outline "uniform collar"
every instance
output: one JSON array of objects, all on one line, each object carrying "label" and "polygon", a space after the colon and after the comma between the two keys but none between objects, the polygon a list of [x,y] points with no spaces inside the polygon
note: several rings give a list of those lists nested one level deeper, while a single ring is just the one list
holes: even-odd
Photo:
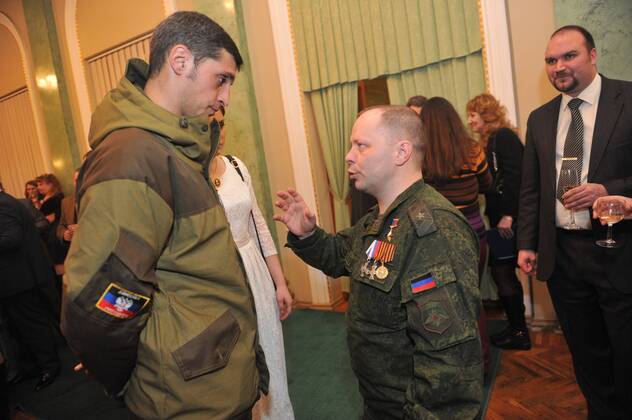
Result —
[{"label": "uniform collar", "polygon": [[363,235],[377,235],[382,229],[385,221],[388,221],[390,226],[391,221],[391,214],[395,212],[400,206],[410,198],[415,196],[417,192],[424,188],[425,184],[422,178],[411,185],[398,196],[383,214],[379,214],[379,208],[376,204],[370,211],[369,216],[365,219],[364,224],[365,230]]}]

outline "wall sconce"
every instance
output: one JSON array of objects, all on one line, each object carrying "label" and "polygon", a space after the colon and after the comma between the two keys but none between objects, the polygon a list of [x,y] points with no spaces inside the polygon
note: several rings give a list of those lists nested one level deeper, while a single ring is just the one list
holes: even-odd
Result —
[{"label": "wall sconce", "polygon": [[223,3],[225,8],[231,13],[234,13],[235,9],[234,2],[233,0],[225,0]]},{"label": "wall sconce", "polygon": [[37,84],[39,88],[44,89],[57,89],[58,85],[56,75],[52,74],[50,74],[43,77],[41,77],[37,79]]},{"label": "wall sconce", "polygon": [[62,159],[54,159],[52,162],[53,167],[57,170],[62,170],[64,167],[64,160]]}]

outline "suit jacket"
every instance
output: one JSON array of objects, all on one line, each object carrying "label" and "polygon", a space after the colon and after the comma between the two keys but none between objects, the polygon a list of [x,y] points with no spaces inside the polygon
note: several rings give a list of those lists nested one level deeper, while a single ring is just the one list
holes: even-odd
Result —
[{"label": "suit jacket", "polygon": [[[561,100],[561,95],[532,112],[528,119],[522,178],[518,235],[518,248],[538,251],[537,277],[542,280],[548,279],[554,271],[556,245],[555,204],[556,180],[555,153],[558,117]],[[592,142],[587,181],[604,185],[610,195],[632,196],[632,83],[608,79],[602,76],[602,85]],[[628,221],[617,224],[614,238],[622,243],[621,248],[609,249],[595,247],[596,256],[608,269],[608,278],[613,286],[623,292],[632,293],[632,223]],[[595,239],[605,238],[605,229],[594,219],[592,224]]]},{"label": "suit jacket", "polygon": [[53,275],[52,266],[36,228],[34,220],[26,208],[13,197],[6,193],[0,191],[0,298],[5,298],[31,289],[41,285],[50,285],[53,281]]}]

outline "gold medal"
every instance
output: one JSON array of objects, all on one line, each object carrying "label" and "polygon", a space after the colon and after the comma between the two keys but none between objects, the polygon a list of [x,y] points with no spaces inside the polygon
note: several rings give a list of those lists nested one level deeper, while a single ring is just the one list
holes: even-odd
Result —
[{"label": "gold medal", "polygon": [[380,267],[376,269],[375,274],[378,279],[383,280],[388,276],[389,272],[387,267],[383,265],[380,266]]}]

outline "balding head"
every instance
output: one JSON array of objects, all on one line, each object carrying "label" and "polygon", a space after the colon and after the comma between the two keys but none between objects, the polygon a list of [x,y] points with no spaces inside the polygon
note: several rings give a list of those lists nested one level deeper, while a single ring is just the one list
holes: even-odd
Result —
[{"label": "balding head", "polygon": [[404,106],[380,106],[367,109],[360,113],[353,127],[351,135],[351,148],[346,157],[350,179],[354,182],[357,189],[373,195],[380,202],[384,198],[400,192],[401,188],[410,184],[421,177],[421,169],[423,142],[422,136],[421,121],[415,112]]},{"label": "balding head", "polygon": [[359,115],[356,124],[365,116],[375,118],[376,129],[389,140],[395,142],[403,140],[410,141],[414,148],[416,159],[421,162],[423,155],[424,135],[420,118],[414,111],[405,106],[380,105],[368,108],[362,111]]}]

